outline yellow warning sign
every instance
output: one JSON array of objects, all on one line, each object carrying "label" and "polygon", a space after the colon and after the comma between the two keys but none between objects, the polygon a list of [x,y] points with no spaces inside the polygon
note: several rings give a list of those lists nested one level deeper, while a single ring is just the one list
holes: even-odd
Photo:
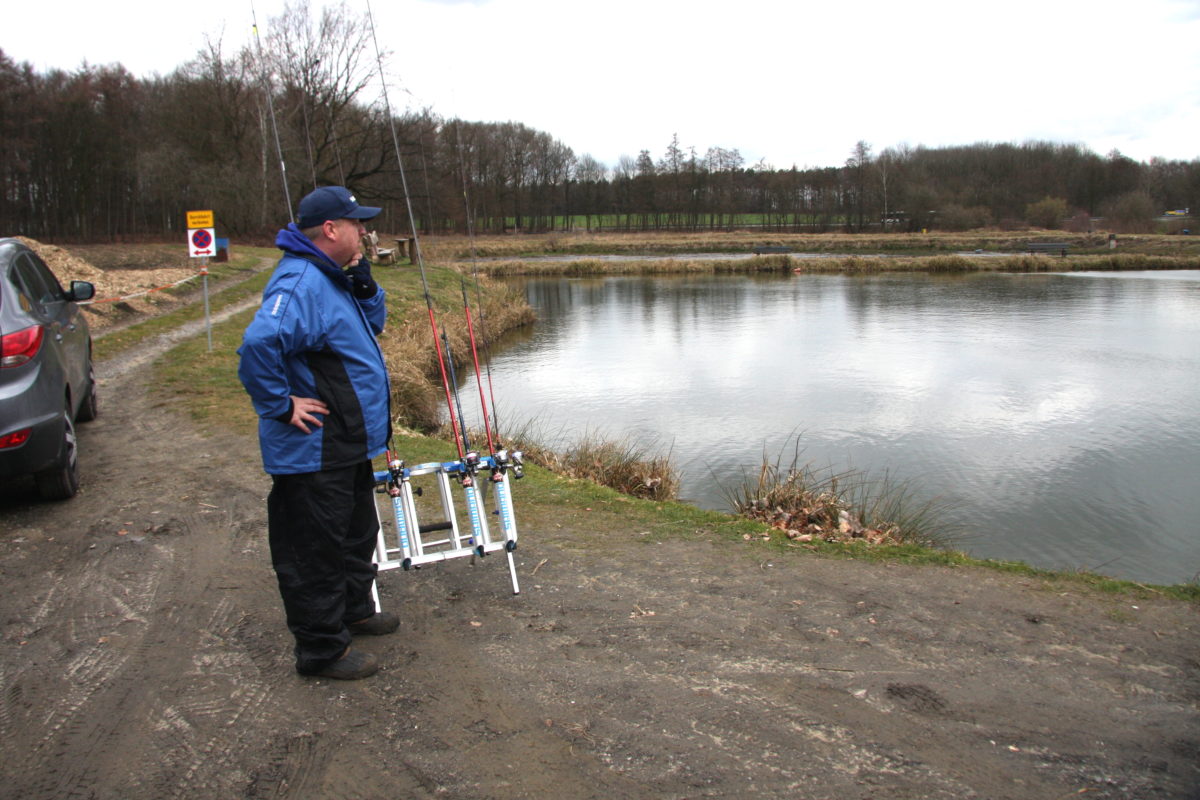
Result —
[{"label": "yellow warning sign", "polygon": [[187,211],[187,227],[190,229],[214,228],[214,218],[212,210],[199,210],[197,211]]}]

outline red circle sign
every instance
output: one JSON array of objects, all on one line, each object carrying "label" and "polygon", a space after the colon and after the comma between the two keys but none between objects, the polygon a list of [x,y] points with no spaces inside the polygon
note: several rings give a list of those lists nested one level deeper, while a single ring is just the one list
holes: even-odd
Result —
[{"label": "red circle sign", "polygon": [[212,237],[206,229],[198,229],[193,232],[192,237],[192,243],[195,248],[200,249],[206,249],[212,245]]}]

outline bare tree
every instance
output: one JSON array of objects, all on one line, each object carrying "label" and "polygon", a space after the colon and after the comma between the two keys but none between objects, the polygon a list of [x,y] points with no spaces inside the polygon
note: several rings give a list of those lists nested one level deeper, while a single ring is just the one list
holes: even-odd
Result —
[{"label": "bare tree", "polygon": [[265,58],[282,100],[275,108],[287,125],[286,156],[294,165],[298,159],[303,169],[288,171],[308,178],[296,189],[305,190],[321,184],[341,183],[354,187],[382,171],[390,160],[379,116],[360,100],[374,73],[366,54],[374,52],[365,18],[351,13],[344,2],[324,7],[315,18],[307,0],[287,5],[281,17],[272,19]]}]

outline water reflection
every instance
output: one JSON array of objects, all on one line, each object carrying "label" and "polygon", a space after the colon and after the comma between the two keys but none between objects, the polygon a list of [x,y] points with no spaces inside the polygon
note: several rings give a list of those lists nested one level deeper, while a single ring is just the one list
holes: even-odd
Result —
[{"label": "water reflection", "polygon": [[789,436],[799,435],[807,456],[817,463],[890,471],[952,501],[976,535],[967,547],[975,554],[1063,568],[1085,567],[1148,582],[1186,582],[1200,570],[1200,542],[1194,521],[1200,502],[1200,272],[1176,272],[1135,278],[1120,274],[1060,275],[710,276],[529,280],[524,289],[541,316],[537,327],[494,357],[492,373],[505,424],[536,418],[539,429],[571,439],[589,430],[656,440],[669,447],[683,475],[683,496],[705,507],[724,508],[723,486],[736,485],[768,455],[790,450]]}]

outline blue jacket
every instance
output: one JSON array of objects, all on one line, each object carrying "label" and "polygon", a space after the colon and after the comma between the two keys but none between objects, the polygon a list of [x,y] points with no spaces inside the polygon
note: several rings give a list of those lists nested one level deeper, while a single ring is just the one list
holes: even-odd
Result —
[{"label": "blue jacket", "polygon": [[[265,471],[271,474],[296,474],[348,466],[374,457],[384,450],[390,434],[390,387],[383,355],[375,336],[383,330],[386,316],[385,293],[381,289],[370,299],[358,300],[342,271],[292,224],[279,232],[275,243],[284,253],[263,293],[263,303],[244,333],[238,374],[259,416],[259,437]],[[309,435],[288,423],[292,412],[291,395],[321,399],[330,409],[320,429],[310,425]]]}]

